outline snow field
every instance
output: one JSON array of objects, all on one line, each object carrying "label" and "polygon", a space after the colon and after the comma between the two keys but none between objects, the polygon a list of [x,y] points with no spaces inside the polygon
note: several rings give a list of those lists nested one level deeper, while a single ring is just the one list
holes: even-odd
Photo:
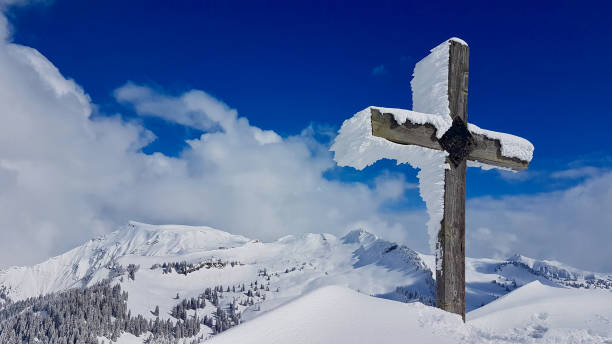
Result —
[{"label": "snow field", "polygon": [[407,320],[420,314],[423,319],[432,316],[441,318],[450,326],[461,328],[461,318],[417,303],[405,304],[371,297],[347,288],[336,286],[327,286],[314,291],[273,311],[263,315],[212,339],[210,344],[235,343],[293,343],[297,344],[316,343],[374,343],[379,342],[398,343],[408,339],[419,342],[454,343],[454,339],[448,338],[446,332],[438,334],[428,328]]},{"label": "snow field", "polygon": [[467,323],[463,323],[459,316],[417,303],[404,304],[371,297],[342,287],[332,286],[321,288],[238,327],[234,328],[211,339],[210,344],[237,343],[319,343],[350,344],[382,342],[387,343],[400,343],[404,342],[427,343],[612,343],[612,293],[605,291],[594,293],[582,290],[573,290],[550,287],[535,281],[482,308],[468,313]]}]

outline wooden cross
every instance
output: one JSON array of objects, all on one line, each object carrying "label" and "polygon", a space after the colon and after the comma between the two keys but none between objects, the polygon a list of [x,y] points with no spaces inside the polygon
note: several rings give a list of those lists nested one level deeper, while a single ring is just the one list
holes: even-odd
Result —
[{"label": "wooden cross", "polygon": [[436,246],[442,252],[441,257],[436,256],[436,266],[441,267],[436,269],[436,296],[437,306],[441,309],[461,315],[465,321],[465,198],[466,160],[476,161],[485,164],[519,171],[528,168],[529,161],[502,155],[501,141],[478,133],[471,133],[467,124],[467,111],[469,52],[469,47],[458,40],[450,39],[449,44],[448,96],[452,125],[439,140],[436,136],[437,128],[430,124],[419,124],[408,121],[399,125],[392,113],[382,113],[379,109],[371,108],[372,135],[403,145],[414,145],[448,152],[447,163],[451,167],[445,170],[444,211]]}]

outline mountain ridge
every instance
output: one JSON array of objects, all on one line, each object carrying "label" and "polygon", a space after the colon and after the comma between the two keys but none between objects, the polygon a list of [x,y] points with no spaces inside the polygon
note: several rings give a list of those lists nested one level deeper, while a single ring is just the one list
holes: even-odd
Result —
[{"label": "mountain ridge", "polygon": [[[179,258],[190,262],[198,260],[199,253],[206,252],[211,257],[223,250],[244,250],[247,245],[266,245],[273,251],[281,246],[292,246],[293,254],[304,253],[330,254],[323,251],[344,246],[357,246],[351,251],[352,267],[358,269],[373,265],[392,271],[402,271],[406,273],[421,272],[425,290],[431,288],[435,277],[432,270],[432,256],[417,252],[403,245],[382,239],[363,229],[352,230],[339,238],[333,235],[309,233],[284,236],[273,242],[264,243],[207,226],[163,225],[153,225],[131,221],[118,230],[90,240],[64,253],[32,266],[10,267],[0,271],[0,286],[4,287],[6,296],[16,300],[70,288],[83,286],[110,276],[114,265],[120,261],[140,257]],[[612,275],[580,270],[555,261],[539,260],[516,254],[505,260],[492,260],[467,258],[468,281],[472,271],[487,275],[499,275],[493,279],[501,288],[512,289],[538,278],[541,282],[573,287],[612,289]],[[386,295],[391,298],[392,291],[388,290],[374,295]],[[528,275],[517,277],[518,271]],[[507,274],[514,274],[510,280]],[[426,274],[431,274],[430,282]],[[302,259],[310,258],[302,255]]]}]

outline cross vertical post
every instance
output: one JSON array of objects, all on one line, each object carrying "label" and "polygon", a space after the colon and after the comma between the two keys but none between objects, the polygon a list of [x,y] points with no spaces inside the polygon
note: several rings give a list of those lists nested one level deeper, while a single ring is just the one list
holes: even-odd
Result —
[{"label": "cross vertical post", "polygon": [[[465,321],[465,193],[466,171],[466,158],[458,162],[453,162],[447,157],[447,162],[450,167],[445,172],[444,213],[439,234],[437,239],[436,270],[436,301],[438,307],[447,311],[461,315]],[[469,47],[451,40],[449,55],[448,94],[450,114],[454,122],[461,120],[467,126],[467,108],[469,57]]]}]

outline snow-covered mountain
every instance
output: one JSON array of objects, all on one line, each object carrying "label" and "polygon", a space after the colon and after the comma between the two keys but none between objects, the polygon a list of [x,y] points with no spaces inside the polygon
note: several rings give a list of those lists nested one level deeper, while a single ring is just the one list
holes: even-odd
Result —
[{"label": "snow-covered mountain", "polygon": [[[381,298],[405,302],[419,301],[427,306],[435,303],[435,283],[432,271],[434,256],[418,253],[405,246],[385,240],[363,230],[353,231],[341,238],[328,234],[307,234],[286,236],[273,242],[265,243],[212,228],[170,225],[157,226],[131,222],[123,228],[106,236],[94,239],[66,253],[30,267],[14,267],[0,272],[0,302],[7,303],[78,287],[90,287],[109,280],[128,293],[127,307],[131,313],[152,321],[158,319],[176,322],[178,318],[210,319],[202,326],[197,338],[205,338],[243,321],[248,321],[325,286],[340,286]],[[612,289],[612,275],[581,271],[556,262],[535,260],[516,255],[507,260],[466,259],[467,307],[469,311],[487,304],[526,284],[535,281],[544,286],[577,289]],[[222,309],[239,318],[227,321],[221,328],[212,328]]]},{"label": "snow-covered mountain", "polygon": [[[120,268],[133,264],[140,266],[135,282],[124,282],[124,288],[135,289],[141,279],[157,280],[157,284],[181,292],[193,283],[194,291],[200,291],[205,280],[210,285],[251,282],[261,278],[262,271],[266,270],[268,274],[278,274],[270,282],[271,287],[283,289],[280,293],[283,297],[291,298],[318,287],[329,284],[341,284],[374,295],[396,292],[397,287],[409,288],[429,303],[433,290],[432,274],[420,255],[406,247],[380,239],[366,231],[353,231],[341,239],[329,234],[308,234],[287,236],[270,243],[264,243],[208,227],[197,227],[166,225],[156,226],[132,222],[123,228],[106,236],[94,239],[66,253],[31,267],[14,267],[0,272],[0,285],[5,287],[7,296],[14,301],[70,288],[91,285],[103,279],[117,275]],[[204,262],[217,260],[239,262],[237,266],[220,269],[204,269],[183,275],[175,272],[167,274],[152,267],[166,263],[179,262],[196,265]],[[181,282],[175,285],[177,277]]]},{"label": "snow-covered mountain", "polygon": [[0,285],[6,287],[9,298],[16,300],[71,288],[84,286],[108,276],[120,258],[129,257],[148,256],[152,257],[169,256],[179,257],[188,253],[209,251],[224,246],[236,246],[246,244],[249,239],[207,227],[169,226],[153,226],[135,222],[131,222],[123,228],[108,235],[90,240],[84,244],[65,253],[33,266],[29,267],[13,267],[0,272]]}]

